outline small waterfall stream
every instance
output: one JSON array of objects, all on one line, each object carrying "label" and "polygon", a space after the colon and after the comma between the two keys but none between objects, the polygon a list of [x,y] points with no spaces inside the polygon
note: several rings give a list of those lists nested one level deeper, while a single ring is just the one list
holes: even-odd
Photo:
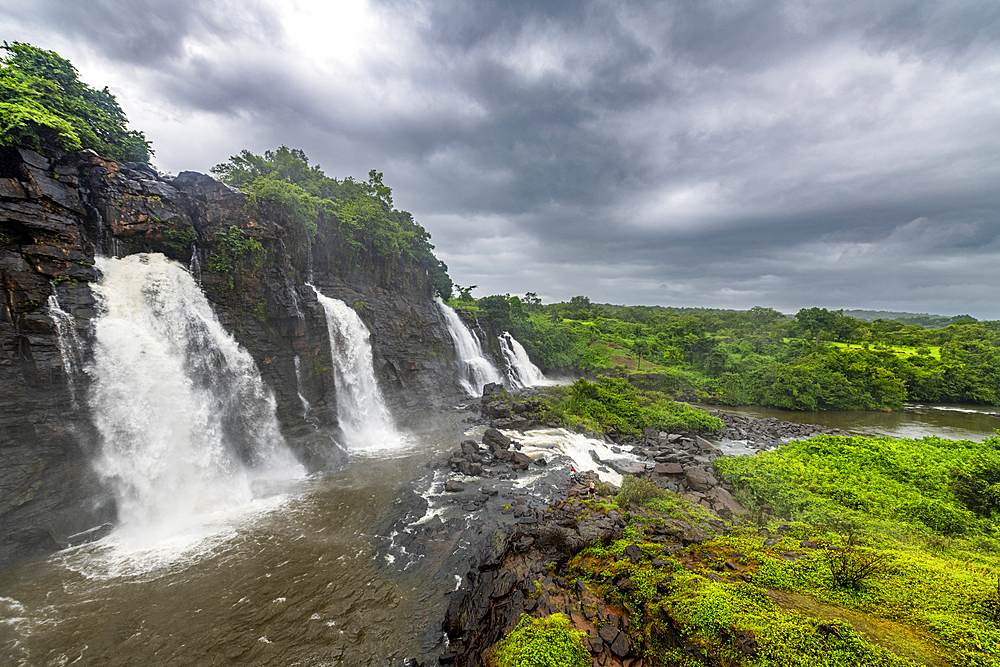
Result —
[{"label": "small waterfall stream", "polygon": [[437,303],[444,317],[449,332],[454,342],[460,371],[459,382],[463,390],[471,397],[478,397],[482,395],[483,387],[489,383],[503,383],[503,379],[500,373],[484,354],[480,342],[470,330],[465,325],[455,310],[444,303],[440,298],[435,298]]},{"label": "small waterfall stream", "polygon": [[316,287],[312,286],[325,312],[332,357],[334,365],[338,420],[345,439],[345,445],[351,450],[374,450],[395,448],[402,443],[402,436],[397,430],[377,383],[374,370],[369,331],[355,311],[342,301],[325,296]]},{"label": "small waterfall stream", "polygon": [[254,496],[251,484],[257,480],[291,479],[304,474],[286,447],[275,416],[275,400],[262,381],[252,358],[223,328],[189,272],[160,254],[141,254],[120,259],[99,257],[96,263],[104,277],[93,286],[101,312],[94,322],[94,359],[87,372],[93,377],[88,402],[102,442],[96,469],[116,489],[121,527],[127,531],[147,535],[177,532],[197,522],[197,516],[248,503]]},{"label": "small waterfall stream", "polygon": [[515,389],[520,388],[552,384],[544,375],[540,369],[531,361],[524,347],[508,332],[504,332],[499,338],[500,346],[507,364],[510,383]]},{"label": "small waterfall stream", "polygon": [[47,303],[49,315],[56,327],[57,343],[71,399],[75,405],[76,400],[75,385],[76,374],[80,369],[83,347],[77,332],[75,319],[72,315],[61,308],[57,296],[54,291],[49,297]]},{"label": "small waterfall stream", "polygon": [[304,420],[315,425],[315,419],[312,413],[313,411],[312,406],[302,392],[303,386],[301,371],[301,360],[299,355],[294,355],[294,367],[295,371],[297,395],[301,403],[303,411],[302,414]]}]

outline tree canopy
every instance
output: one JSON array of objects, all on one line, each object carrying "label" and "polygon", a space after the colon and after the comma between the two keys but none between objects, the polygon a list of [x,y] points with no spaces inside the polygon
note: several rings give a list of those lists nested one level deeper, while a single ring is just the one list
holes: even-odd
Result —
[{"label": "tree canopy", "polygon": [[15,41],[1,47],[4,53],[0,60],[0,146],[20,146],[38,151],[92,149],[99,154],[123,162],[133,161],[148,163],[153,151],[142,131],[129,130],[126,116],[107,87],[100,90],[93,88],[79,80],[77,71],[71,63],[54,52]]}]

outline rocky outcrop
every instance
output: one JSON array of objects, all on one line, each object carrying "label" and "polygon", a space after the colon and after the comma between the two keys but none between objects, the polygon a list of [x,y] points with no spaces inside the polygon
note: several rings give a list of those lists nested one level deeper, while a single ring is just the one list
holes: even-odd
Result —
[{"label": "rocky outcrop", "polygon": [[829,428],[818,425],[784,421],[773,418],[760,419],[719,411],[708,411],[712,415],[718,417],[726,424],[725,428],[716,433],[717,438],[738,441],[745,441],[756,449],[762,449],[777,446],[784,440],[803,438],[821,434],[838,435],[851,435],[840,429]]},{"label": "rocky outcrop", "polygon": [[[253,199],[204,175],[188,171],[170,179],[139,163],[119,164],[87,151],[42,156],[24,149],[0,148],[0,454],[0,565],[74,541],[72,535],[114,519],[114,507],[87,464],[97,444],[86,405],[90,323],[96,314],[90,283],[99,279],[94,264],[95,252],[115,257],[141,252],[160,252],[191,267],[224,325],[253,356],[263,378],[275,394],[282,431],[302,460],[313,469],[339,464],[342,455],[330,442],[336,433],[335,388],[324,313],[306,279],[310,275],[323,293],[351,304],[371,329],[376,371],[387,400],[397,413],[443,403],[458,393],[453,344],[432,297],[429,277],[403,260],[394,265],[345,263],[335,237],[318,235],[314,240],[277,205]],[[242,261],[226,241],[233,234],[261,245],[253,260]],[[304,420],[300,392],[314,407],[309,420]],[[54,315],[56,303],[65,316]]]},{"label": "rocky outcrop", "polygon": [[[585,646],[590,650],[596,665],[642,665],[649,641],[686,650],[688,645],[667,619],[658,636],[645,637],[620,601],[621,592],[635,589],[635,584],[623,576],[604,585],[582,578],[571,584],[570,559],[586,546],[607,544],[622,537],[628,525],[624,514],[615,509],[596,509],[571,496],[551,504],[532,521],[514,524],[491,534],[492,550],[476,562],[463,579],[463,586],[452,594],[442,627],[449,639],[448,649],[437,657],[437,664],[461,667],[484,664],[490,649],[516,627],[523,613],[540,618],[557,612],[567,615],[575,629],[586,633]],[[706,530],[677,519],[658,517],[645,523],[641,540],[648,544],[660,543],[663,547],[651,563],[655,567],[680,566],[687,558],[684,548],[708,540],[716,534],[716,529]],[[650,557],[634,543],[625,547],[622,556],[634,564]],[[666,588],[674,578],[664,574],[660,583]]]}]

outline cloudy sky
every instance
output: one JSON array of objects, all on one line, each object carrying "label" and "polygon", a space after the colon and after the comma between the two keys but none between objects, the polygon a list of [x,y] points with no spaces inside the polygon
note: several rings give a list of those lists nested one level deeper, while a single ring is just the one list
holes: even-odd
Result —
[{"label": "cloudy sky", "polygon": [[207,170],[244,147],[258,153],[281,144],[301,148],[330,175],[364,177],[373,166],[384,173],[398,206],[410,211],[429,231],[455,282],[479,285],[474,294],[537,292],[547,302],[584,294],[598,302],[739,308],[763,305],[790,312],[813,305],[1000,317],[1000,4],[993,0],[683,0],[654,2],[422,1],[132,0],[0,0],[0,39],[26,41],[70,58],[90,85],[111,87],[134,126],[152,139],[160,171]]}]

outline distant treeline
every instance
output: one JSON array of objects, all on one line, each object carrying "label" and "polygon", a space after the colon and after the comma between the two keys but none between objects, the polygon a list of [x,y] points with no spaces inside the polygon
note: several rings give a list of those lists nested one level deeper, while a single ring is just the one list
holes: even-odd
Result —
[{"label": "distant treeline", "polygon": [[1000,321],[978,322],[969,316],[937,329],[882,318],[868,322],[842,313],[821,308],[802,309],[792,318],[770,308],[756,307],[746,311],[688,311],[646,306],[617,307],[613,312],[581,296],[564,303],[545,305],[532,293],[524,297],[497,295],[472,300],[468,289],[458,288],[464,299],[452,301],[455,306],[473,309],[499,329],[512,332],[544,370],[571,369],[590,374],[629,376],[638,386],[736,405],[755,404],[802,410],[897,409],[906,401],[1000,405]]}]

